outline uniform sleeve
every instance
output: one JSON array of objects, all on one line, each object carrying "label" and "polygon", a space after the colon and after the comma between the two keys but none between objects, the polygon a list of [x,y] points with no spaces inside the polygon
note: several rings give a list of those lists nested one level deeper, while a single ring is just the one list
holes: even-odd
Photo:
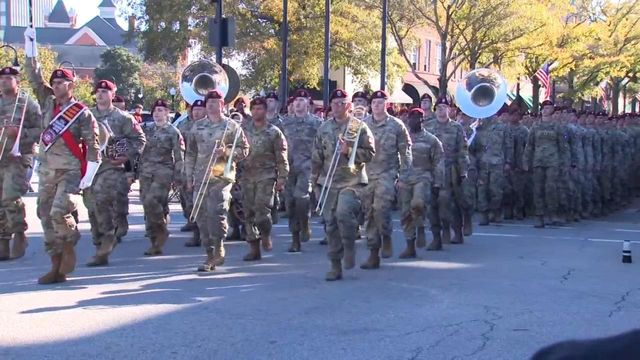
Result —
[{"label": "uniform sleeve", "polygon": [[434,165],[433,172],[434,187],[444,187],[445,179],[445,156],[443,146],[441,141],[434,137],[435,143],[431,148],[432,164]]},{"label": "uniform sleeve", "polygon": [[571,159],[571,148],[569,144],[568,137],[569,137],[567,133],[568,129],[561,127],[556,128],[557,136],[557,143],[559,154],[560,162],[561,166],[568,166],[571,164],[566,163],[566,159]]},{"label": "uniform sleeve", "polygon": [[42,73],[42,69],[36,59],[37,58],[26,58],[25,65],[28,74],[29,80],[31,86],[34,90],[38,101],[41,107],[44,107],[46,101],[49,97],[53,96],[53,91],[49,84],[43,76]]},{"label": "uniform sleeve", "polygon": [[322,138],[322,130],[319,130],[317,133],[313,144],[311,156],[311,175],[310,182],[315,186],[320,176],[324,166],[324,156]]},{"label": "uniform sleeve", "polygon": [[283,134],[280,130],[276,128],[276,135],[274,143],[274,149],[275,158],[277,173],[277,178],[281,181],[285,181],[288,176],[289,170],[287,142]]},{"label": "uniform sleeve", "polygon": [[375,154],[375,141],[372,133],[368,126],[362,121],[362,127],[360,136],[356,151],[355,162],[356,164],[365,163],[371,162]]},{"label": "uniform sleeve", "polygon": [[174,127],[176,135],[174,138],[173,150],[174,166],[174,181],[182,181],[184,166],[183,153],[185,149],[185,143],[183,138],[179,131]]},{"label": "uniform sleeve", "polygon": [[399,178],[401,181],[405,181],[408,179],[412,165],[412,152],[411,148],[412,146],[411,139],[408,132],[407,128],[402,123],[398,122],[399,127],[397,139],[397,146],[399,153],[400,159]]},{"label": "uniform sleeve", "polygon": [[26,112],[22,130],[21,140],[21,146],[27,146],[31,147],[35,143],[39,142],[40,135],[42,132],[42,115],[40,107],[36,102],[31,99],[29,99]]},{"label": "uniform sleeve", "polygon": [[535,128],[532,128],[528,135],[526,144],[523,156],[523,164],[524,170],[530,170],[532,167],[533,156],[535,148]]},{"label": "uniform sleeve", "polygon": [[[238,123],[236,131],[230,134],[231,138],[227,149],[226,160],[229,156],[233,156],[233,161],[237,163],[247,157],[249,152],[249,144],[243,130]],[[233,144],[235,135],[237,137],[236,146],[232,154],[229,153]]]},{"label": "uniform sleeve", "polygon": [[198,155],[198,145],[196,140],[196,136],[193,130],[186,133],[186,149],[184,163],[184,170],[187,183],[194,182],[193,178],[197,159]]},{"label": "uniform sleeve", "polygon": [[505,124],[504,129],[505,129],[504,133],[505,135],[504,144],[504,153],[505,163],[512,165],[514,164],[514,153],[515,147],[514,138],[514,134]]},{"label": "uniform sleeve", "polygon": [[98,125],[97,121],[91,112],[87,110],[85,110],[84,114],[77,120],[81,127],[81,136],[85,143],[87,147],[87,161],[94,162],[100,161],[100,155],[98,139],[99,137]]},{"label": "uniform sleeve", "polygon": [[466,176],[467,174],[470,161],[469,160],[466,135],[465,135],[464,131],[461,126],[458,127],[457,142],[457,147],[458,147],[457,151],[458,157],[457,161],[459,169],[459,176]]},{"label": "uniform sleeve", "polygon": [[142,129],[135,119],[130,114],[123,113],[124,119],[123,123],[124,127],[123,131],[124,135],[128,140],[129,144],[128,150],[127,157],[132,161],[141,154],[143,150],[146,143],[146,138],[144,133]]}]

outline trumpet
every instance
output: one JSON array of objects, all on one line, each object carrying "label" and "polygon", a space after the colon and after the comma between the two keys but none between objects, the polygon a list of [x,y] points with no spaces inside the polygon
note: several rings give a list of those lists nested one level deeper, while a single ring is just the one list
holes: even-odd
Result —
[{"label": "trumpet", "polygon": [[[15,141],[10,151],[10,155],[14,157],[19,157],[22,155],[19,148],[20,146],[20,140],[24,122],[29,97],[27,93],[23,90],[19,90],[16,99],[11,118],[10,117],[9,123],[11,124],[16,115],[18,108],[20,102],[22,102],[22,108],[19,126]],[[0,132],[0,138],[2,142],[0,150],[0,161],[3,158],[8,138],[5,134],[5,130],[8,125],[6,121]]]},{"label": "trumpet", "polygon": [[319,196],[317,205],[315,210],[318,215],[322,215],[325,207],[332,184],[335,173],[337,169],[340,158],[340,141],[346,141],[353,142],[353,146],[349,157],[348,166],[349,170],[354,174],[356,170],[355,161],[358,143],[361,135],[363,121],[356,119],[353,120],[350,120],[343,134],[339,135],[335,145],[334,152]]},{"label": "trumpet", "polygon": [[[195,222],[198,215],[201,207],[206,197],[208,186],[210,182],[212,175],[214,169],[218,159],[217,150],[225,147],[223,142],[227,132],[229,124],[227,123],[221,139],[220,140],[216,140],[208,162],[207,169],[204,174],[197,193],[194,199],[194,205],[191,213],[188,219],[192,222]],[[226,171],[226,165],[225,168]]]}]

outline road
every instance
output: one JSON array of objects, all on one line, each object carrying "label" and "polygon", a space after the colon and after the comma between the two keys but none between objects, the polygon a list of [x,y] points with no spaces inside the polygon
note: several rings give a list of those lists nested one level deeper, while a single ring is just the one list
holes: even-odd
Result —
[{"label": "road", "polygon": [[[443,252],[429,253],[420,249],[418,259],[408,261],[396,259],[404,244],[401,231],[394,232],[394,258],[384,260],[379,271],[349,270],[341,282],[327,283],[323,278],[329,267],[325,248],[317,243],[322,238],[322,227],[314,222],[312,242],[303,245],[302,254],[286,254],[290,239],[284,219],[275,228],[275,248],[258,263],[245,263],[246,243],[228,243],[226,264],[213,274],[198,274],[194,270],[204,257],[201,249],[184,248],[183,244],[190,234],[177,231],[184,222],[176,204],[172,204],[171,236],[163,257],[148,258],[142,255],[148,244],[144,236],[142,208],[132,192],[130,233],[112,255],[109,268],[88,268],[82,265],[93,254],[85,212],[81,212],[83,238],[78,246],[80,264],[68,283],[51,286],[36,285],[36,278],[48,270],[50,264],[43,250],[41,228],[35,216],[35,197],[27,197],[30,244],[25,258],[0,264],[0,359],[437,359],[526,359],[542,346],[563,339],[596,337],[614,334],[640,326],[640,246],[635,242],[635,264],[621,264],[621,239],[640,241],[639,204],[608,217],[558,228],[534,229],[529,222],[506,222],[500,226],[477,227],[464,245],[448,245]],[[358,244],[357,262],[363,262],[368,254],[362,240]]]}]

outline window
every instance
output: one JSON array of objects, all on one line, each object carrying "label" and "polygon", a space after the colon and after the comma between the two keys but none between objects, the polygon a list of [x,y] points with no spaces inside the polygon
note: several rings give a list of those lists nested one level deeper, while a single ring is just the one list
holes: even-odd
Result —
[{"label": "window", "polygon": [[431,72],[431,40],[426,40],[425,45],[425,61],[423,67],[423,71],[427,72]]},{"label": "window", "polygon": [[415,70],[418,68],[418,48],[414,47],[412,50],[411,57],[412,69]]},{"label": "window", "polygon": [[436,49],[436,60],[438,72],[439,73],[441,69],[442,65],[442,61],[441,52],[442,48],[441,44],[437,44]]}]

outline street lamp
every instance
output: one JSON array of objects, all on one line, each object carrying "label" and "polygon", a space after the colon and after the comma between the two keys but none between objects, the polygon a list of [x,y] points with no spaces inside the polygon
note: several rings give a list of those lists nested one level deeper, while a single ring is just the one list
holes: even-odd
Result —
[{"label": "street lamp", "polygon": [[171,95],[172,103],[172,111],[175,111],[175,101],[176,89],[173,87],[172,86],[169,90],[169,94]]},{"label": "street lamp", "polygon": [[18,56],[17,51],[13,46],[6,44],[1,46],[0,45],[0,49],[4,48],[8,48],[12,50],[14,54],[13,65],[14,68],[19,69],[20,69],[20,65],[18,61]]}]

